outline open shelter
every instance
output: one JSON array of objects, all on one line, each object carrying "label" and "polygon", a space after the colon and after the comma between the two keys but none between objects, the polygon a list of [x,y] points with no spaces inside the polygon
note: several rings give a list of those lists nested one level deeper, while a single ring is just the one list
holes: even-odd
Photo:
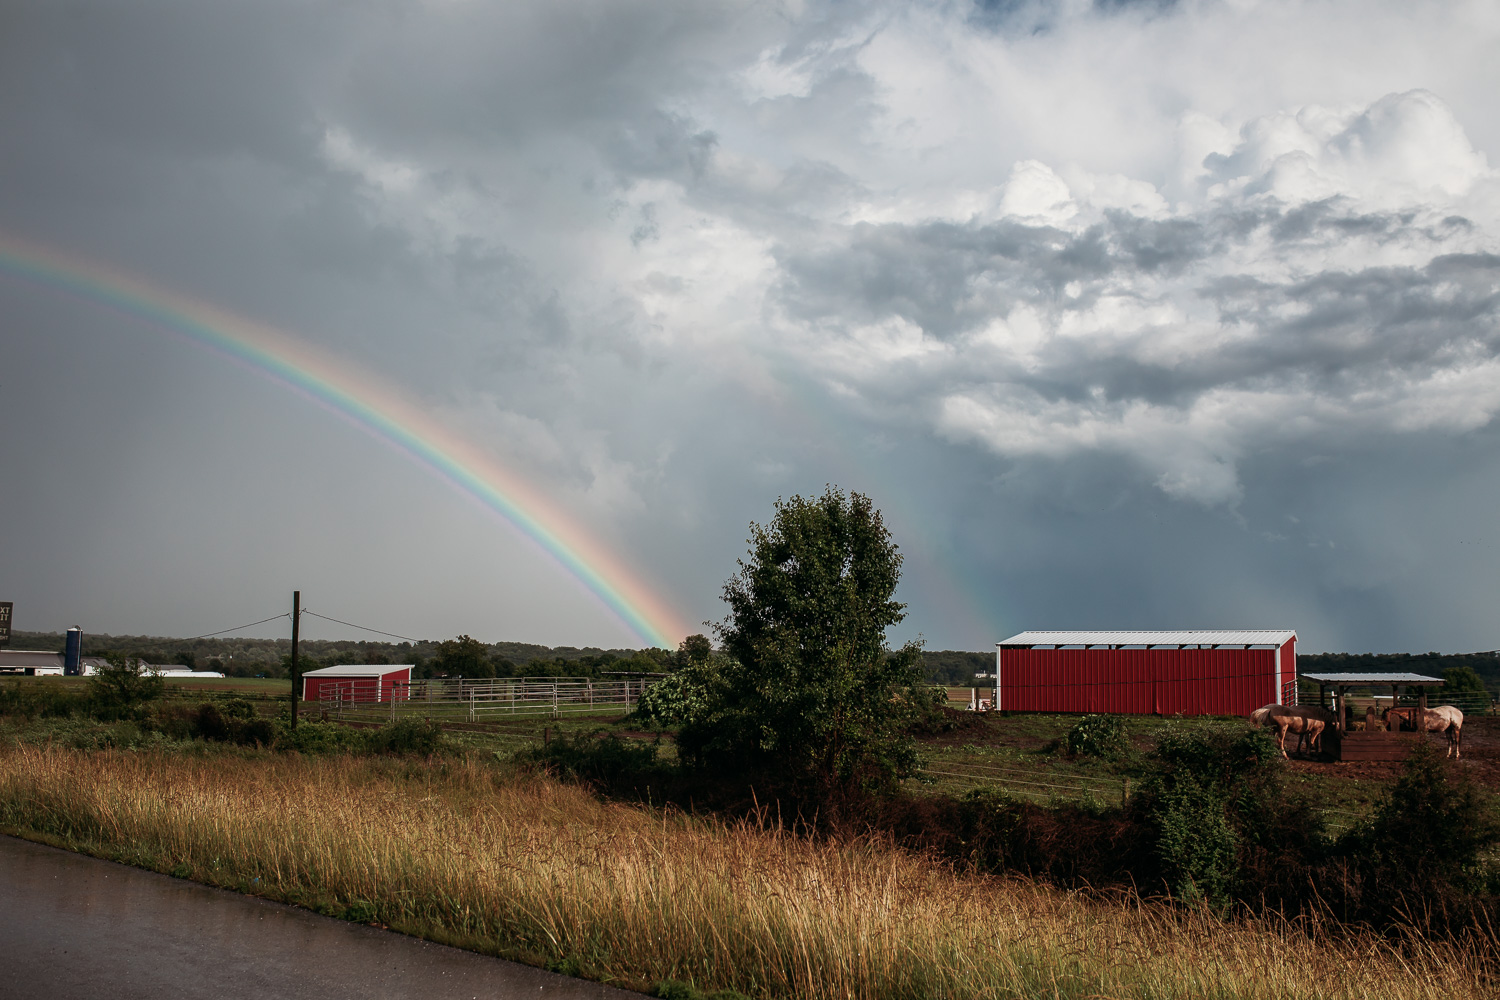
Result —
[{"label": "open shelter", "polygon": [[[1393,708],[1397,703],[1401,686],[1418,690],[1418,708],[1427,709],[1428,689],[1441,688],[1446,683],[1442,679],[1409,672],[1364,673],[1358,672],[1303,674],[1303,678],[1319,685],[1318,707],[1330,708],[1335,717],[1333,738],[1324,740],[1337,760],[1402,760],[1409,754],[1415,741],[1425,738],[1421,733],[1388,732],[1379,724],[1373,704],[1367,707],[1364,728],[1359,731],[1351,731],[1347,698],[1349,692],[1356,688],[1380,689],[1389,686]],[[1327,703],[1331,691],[1332,705]]]}]

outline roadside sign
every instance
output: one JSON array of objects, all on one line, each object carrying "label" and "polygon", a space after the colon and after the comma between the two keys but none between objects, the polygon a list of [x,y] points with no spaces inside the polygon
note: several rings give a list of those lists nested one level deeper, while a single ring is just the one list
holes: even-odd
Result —
[{"label": "roadside sign", "polygon": [[11,634],[11,623],[13,607],[13,602],[0,602],[0,647],[9,645]]}]

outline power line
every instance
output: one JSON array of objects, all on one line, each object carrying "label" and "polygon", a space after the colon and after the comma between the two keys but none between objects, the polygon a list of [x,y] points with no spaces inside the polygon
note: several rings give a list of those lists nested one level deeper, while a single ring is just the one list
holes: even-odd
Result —
[{"label": "power line", "polygon": [[301,613],[350,627],[415,643],[422,643],[424,640],[388,632],[349,622],[312,612],[304,607]]},{"label": "power line", "polygon": [[200,638],[206,638],[225,634],[229,632],[233,632],[252,627],[282,618],[289,618],[291,613],[282,613],[282,614],[274,616],[244,625],[234,627],[216,632],[190,637],[175,641],[189,641]]}]

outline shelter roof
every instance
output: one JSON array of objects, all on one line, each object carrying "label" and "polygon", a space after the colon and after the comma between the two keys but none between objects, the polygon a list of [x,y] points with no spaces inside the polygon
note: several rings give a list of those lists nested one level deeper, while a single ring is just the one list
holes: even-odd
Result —
[{"label": "shelter roof", "polygon": [[1265,645],[1279,646],[1297,635],[1294,630],[1168,630],[1164,631],[1025,631],[996,644],[1003,647],[1021,647],[1041,645],[1148,645],[1228,645],[1232,646]]},{"label": "shelter roof", "polygon": [[301,677],[369,677],[382,676],[397,671],[414,669],[414,665],[399,665],[378,664],[374,665],[342,665],[326,667],[308,671],[301,671]]},{"label": "shelter roof", "polygon": [[1380,685],[1397,684],[1420,685],[1443,685],[1443,679],[1409,672],[1364,673],[1356,672],[1338,672],[1336,673],[1306,673],[1299,675],[1303,678],[1323,684],[1352,686],[1359,685]]}]

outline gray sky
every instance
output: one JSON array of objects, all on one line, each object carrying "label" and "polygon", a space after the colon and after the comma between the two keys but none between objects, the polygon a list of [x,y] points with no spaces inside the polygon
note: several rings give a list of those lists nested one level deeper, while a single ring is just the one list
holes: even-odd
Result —
[{"label": "gray sky", "polygon": [[[389,380],[455,432],[515,471],[604,542],[690,624],[723,615],[717,592],[776,497],[836,484],[872,495],[906,554],[904,638],[979,650],[1021,628],[1296,627],[1307,650],[1458,651],[1499,647],[1500,326],[1500,131],[1499,6],[1486,2],[752,3],[652,0],[320,4],[46,3],[0,9],[0,232],[86,258],[283,330]],[[516,531],[415,463],[279,383],[140,320],[0,270],[0,421],[5,429],[0,598],[15,601],[17,628],[196,635],[280,612],[297,586],[312,609],[405,634],[616,646],[639,640]],[[310,622],[311,638],[358,634]]]}]

